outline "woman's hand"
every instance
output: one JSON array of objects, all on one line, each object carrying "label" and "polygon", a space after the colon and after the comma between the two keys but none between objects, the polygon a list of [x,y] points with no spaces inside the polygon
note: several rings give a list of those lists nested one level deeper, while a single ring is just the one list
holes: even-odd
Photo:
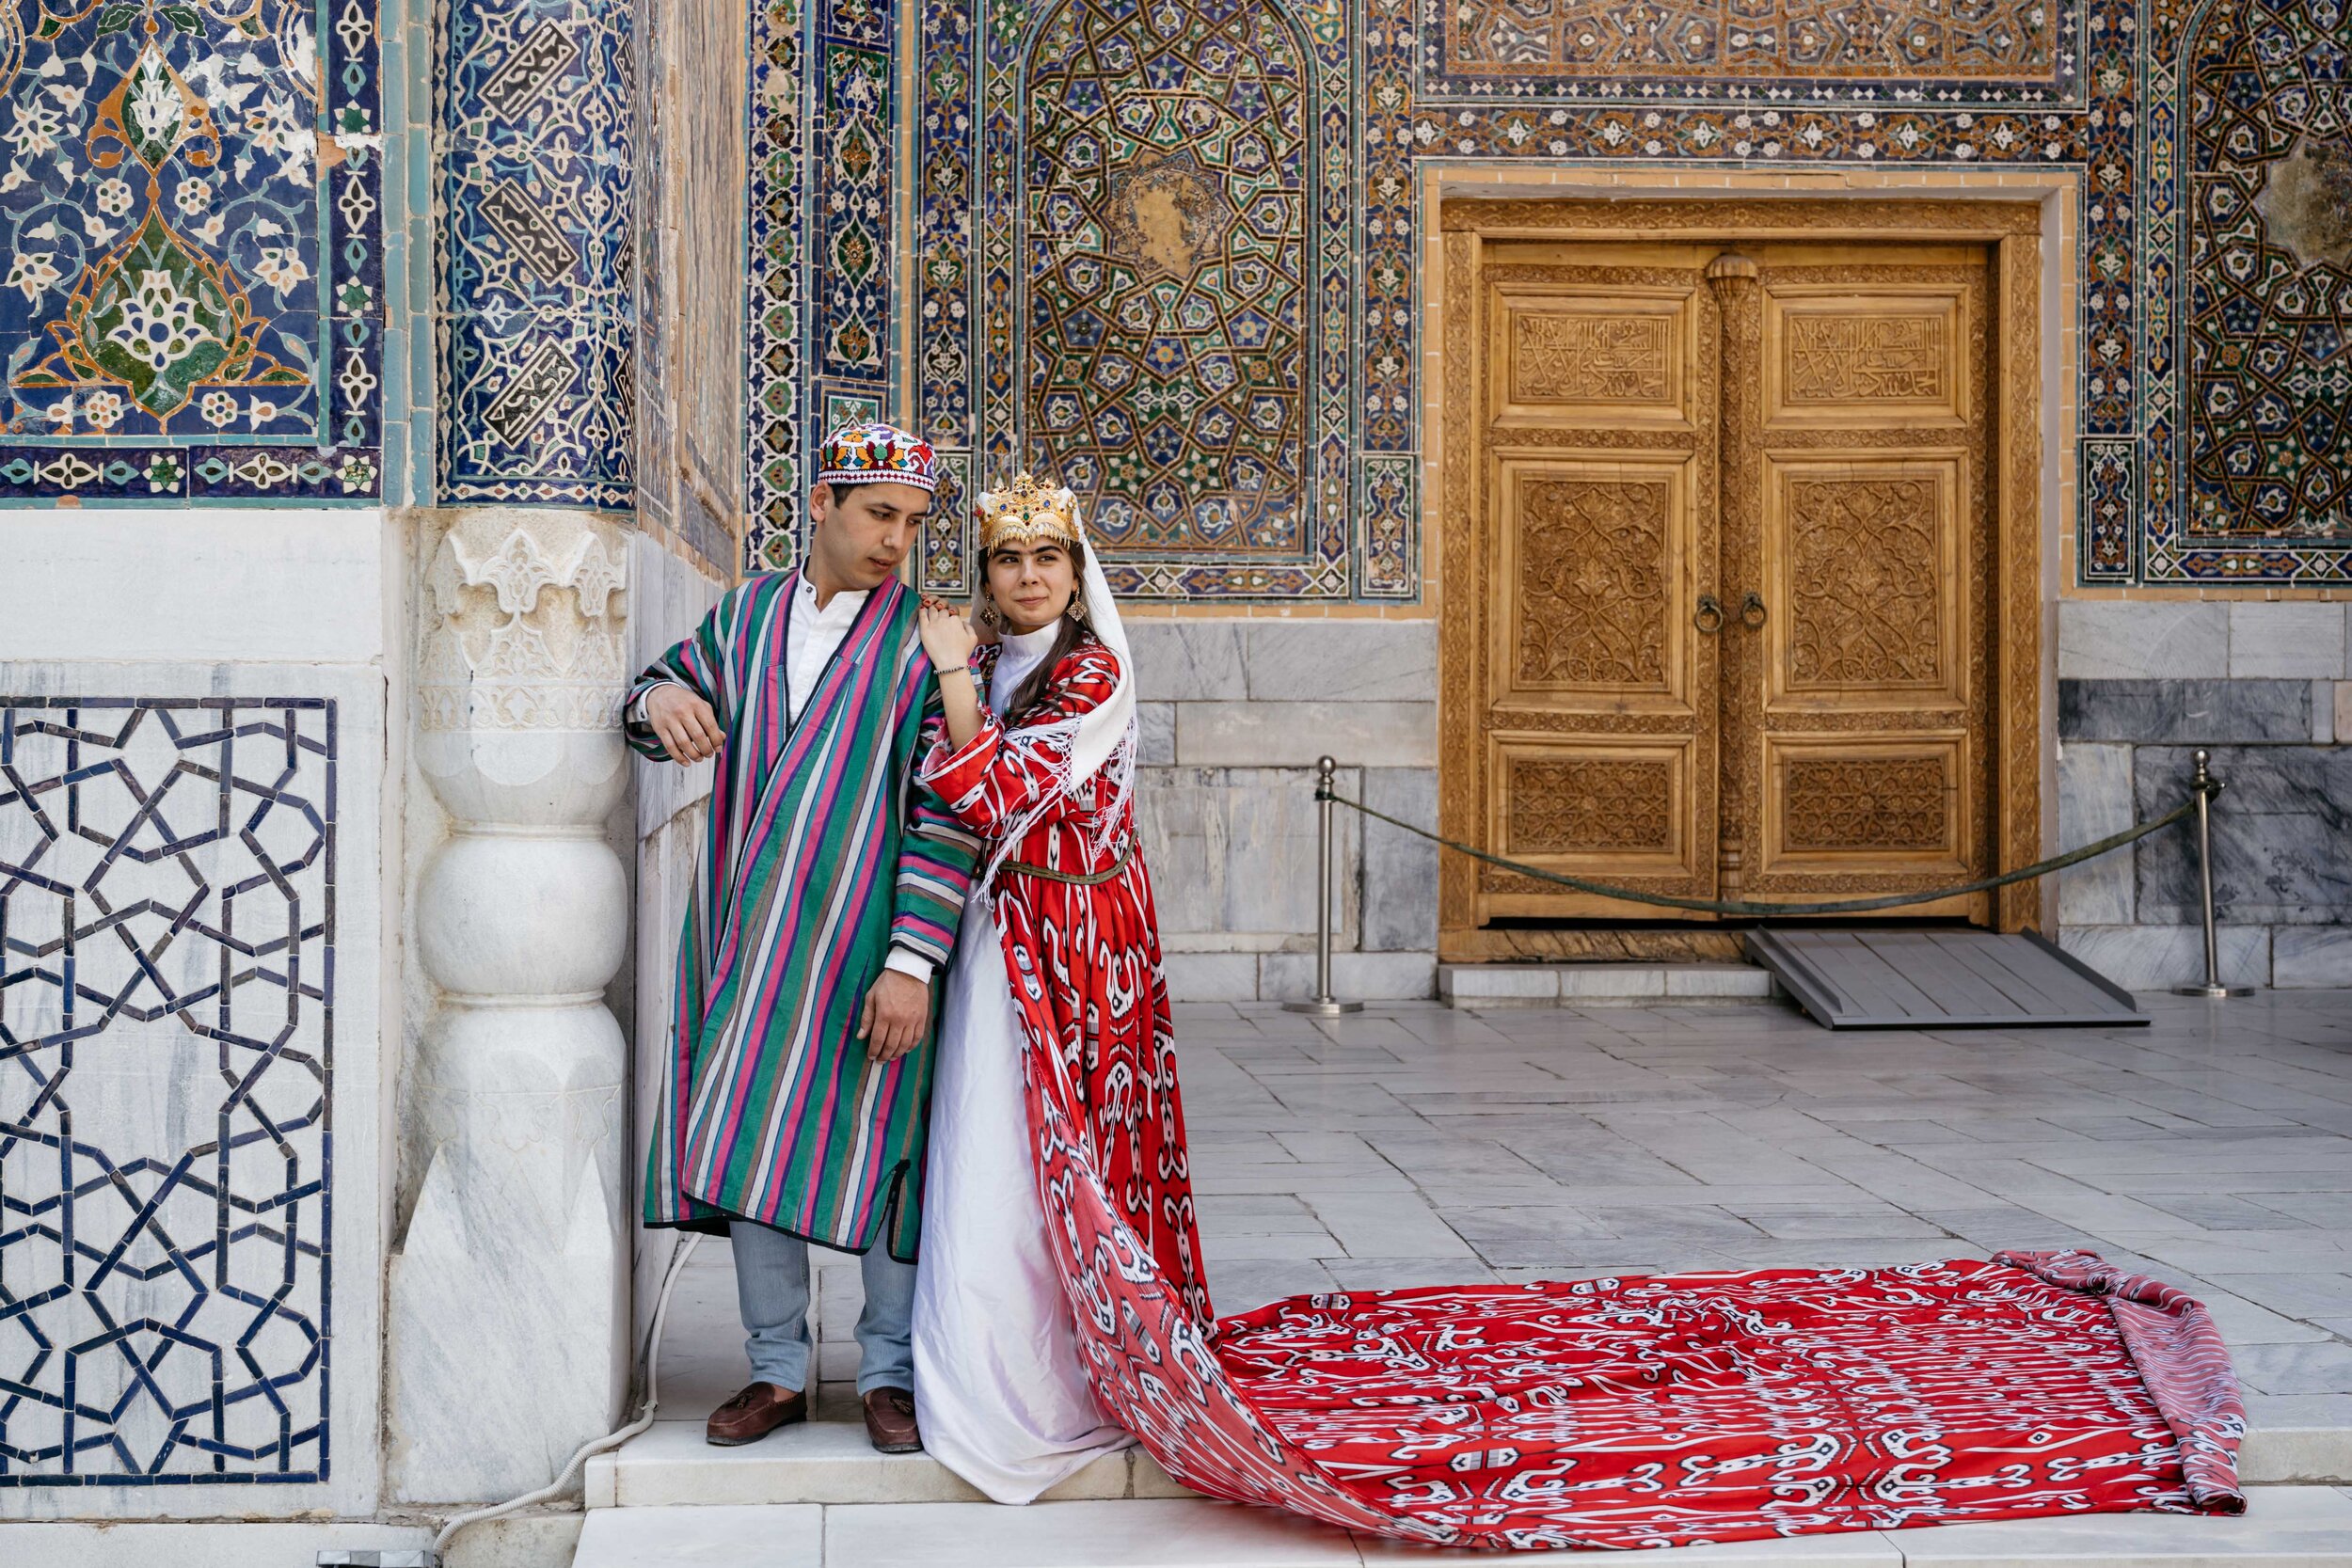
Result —
[{"label": "woman's hand", "polygon": [[940,674],[965,670],[979,641],[969,622],[950,607],[926,599],[919,610],[919,629],[922,642],[934,671]]}]

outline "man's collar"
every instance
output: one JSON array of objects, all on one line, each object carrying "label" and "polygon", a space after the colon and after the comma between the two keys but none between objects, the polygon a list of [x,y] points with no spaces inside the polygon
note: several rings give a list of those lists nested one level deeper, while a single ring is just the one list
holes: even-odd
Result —
[{"label": "man's collar", "polygon": [[811,574],[804,569],[798,574],[799,581],[795,595],[805,598],[809,605],[821,614],[834,612],[836,606],[845,602],[852,608],[860,606],[870,596],[871,590],[840,590],[834,595],[833,600],[820,606],[818,600],[818,591]]}]

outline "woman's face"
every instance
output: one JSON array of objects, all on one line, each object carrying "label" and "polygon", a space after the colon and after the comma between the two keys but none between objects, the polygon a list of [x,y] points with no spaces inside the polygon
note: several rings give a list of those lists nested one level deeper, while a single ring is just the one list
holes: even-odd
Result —
[{"label": "woman's face", "polygon": [[991,554],[987,570],[987,588],[1009,631],[1018,635],[1039,630],[1060,618],[1071,605],[1076,583],[1076,565],[1071,549],[1056,541],[1039,541],[1003,546]]}]

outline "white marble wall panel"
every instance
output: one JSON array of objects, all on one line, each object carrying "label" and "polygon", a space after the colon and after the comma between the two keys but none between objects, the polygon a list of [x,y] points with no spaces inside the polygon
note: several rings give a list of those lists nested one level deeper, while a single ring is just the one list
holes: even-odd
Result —
[{"label": "white marble wall panel", "polygon": [[2231,640],[2230,607],[2222,602],[2183,601],[2063,600],[2058,603],[2058,676],[2063,679],[2185,678],[2223,676],[2229,673]]},{"label": "white marble wall panel", "polygon": [[1228,1002],[1256,999],[1259,981],[1259,955],[1252,953],[1170,951],[1166,957],[1168,984],[1173,1002]]},{"label": "white marble wall panel", "polygon": [[1248,695],[1258,701],[1375,702],[1434,702],[1437,697],[1437,626],[1435,621],[1334,620],[1319,621],[1260,620],[1247,623],[1243,634],[1245,673]]},{"label": "white marble wall panel", "polygon": [[1144,701],[1189,702],[1241,699],[1248,695],[1242,646],[1243,623],[1228,621],[1160,620],[1136,616],[1124,621],[1136,664],[1138,698]]},{"label": "white marble wall panel", "polygon": [[[1316,926],[1317,816],[1311,773],[1298,768],[1144,768],[1138,775],[1138,813],[1144,851],[1168,942],[1179,951],[1210,947],[1234,952],[1308,943]],[[1345,890],[1358,885],[1360,826],[1343,812],[1335,832],[1339,883]],[[1355,946],[1356,900],[1344,895],[1336,902],[1343,924],[1334,937],[1338,946]],[[1343,769],[1339,787],[1352,795],[1362,784],[1359,770]],[[1247,992],[1255,994],[1254,965]]]},{"label": "white marble wall panel", "polygon": [[2341,678],[2346,670],[2346,604],[2302,601],[2234,601],[2228,604],[2230,633],[2230,675],[2239,678]]},{"label": "white marble wall panel", "polygon": [[2338,925],[2318,927],[2279,927],[2273,932],[2273,984],[2281,988],[2352,988],[2352,926]]},{"label": "white marble wall panel", "polygon": [[[1262,618],[1157,620],[1138,616],[1129,623],[1139,681],[1146,848],[1158,892],[1173,993],[1183,1000],[1248,1000],[1292,985],[1295,965],[1266,965],[1246,955],[1311,948],[1314,927],[1312,764],[1327,752],[1342,762],[1344,792],[1418,822],[1434,818],[1437,718],[1437,626],[1434,620]],[[1385,995],[1427,995],[1434,980],[1435,888],[1431,853],[1342,809],[1338,948],[1376,948],[1405,955],[1365,981]],[[1378,855],[1358,849],[1385,834]]]},{"label": "white marble wall panel", "polygon": [[[668,1037],[677,944],[704,831],[714,764],[687,767],[636,758],[633,766],[634,843],[624,854],[632,871],[632,963],[624,969],[631,981],[623,1020],[631,1041],[631,1152],[627,1170],[625,1218],[633,1238],[632,1291],[635,1323],[647,1323],[678,1233],[646,1230],[641,1226],[643,1172],[652,1126],[651,1101],[660,1074]],[[694,628],[726,587],[657,539],[640,532],[630,539],[631,606],[628,665],[633,674]]]},{"label": "white marble wall panel", "polygon": [[[1437,963],[1433,953],[1380,952],[1335,952],[1332,966],[1334,993],[1343,998],[1365,1001],[1426,1000],[1436,995]],[[1314,995],[1315,957],[1311,954],[1277,952],[1261,955],[1257,996],[1269,1001],[1301,1000]]]},{"label": "white marble wall panel", "polygon": [[[1362,903],[1362,946],[1371,950],[1425,955],[1434,952],[1437,941],[1438,849],[1433,843],[1388,825],[1367,819],[1362,825],[1364,843],[1360,895]],[[1401,820],[1427,828],[1436,825],[1438,809],[1438,773],[1427,768],[1375,768],[1365,771],[1365,804]]]},{"label": "white marble wall panel", "polygon": [[[2059,945],[2114,982],[2132,990],[2157,990],[2204,979],[2202,938],[2199,927],[2183,926],[2077,927],[2063,927]],[[2270,930],[2264,927],[2224,927],[2218,931],[2218,953],[2224,984],[2258,986],[2270,984]]]},{"label": "white marble wall panel", "polygon": [[1177,705],[1176,761],[1185,767],[1308,767],[1327,753],[1349,768],[1435,767],[1437,759],[1437,705],[1433,702],[1194,702]]},{"label": "white marble wall panel", "polygon": [[626,1216],[634,1239],[632,1291],[636,1322],[649,1323],[660,1278],[678,1233],[643,1228],[643,1180],[651,1132],[653,1098],[660,1082],[670,1027],[677,944],[704,832],[705,807],[699,804],[685,811],[640,840],[637,847],[633,946],[636,984],[633,992],[631,1077],[631,1152],[626,1173]]},{"label": "white marble wall panel", "polygon": [[1176,704],[1157,702],[1140,702],[1137,705],[1138,742],[1137,764],[1146,767],[1172,765],[1176,761],[1175,745]]},{"label": "white marble wall panel", "polygon": [[[84,1259],[81,1290],[58,1307],[91,1321],[44,1325],[71,1343],[98,1321],[191,1316],[192,1331],[223,1348],[233,1385],[242,1336],[284,1386],[294,1469],[317,1481],[0,1488],[0,1519],[225,1518],[372,1514],[378,1500],[386,984],[386,676],[369,664],[223,664],[176,658],[169,662],[0,662],[0,696],[228,701],[241,729],[230,768],[239,816],[248,820],[266,799],[253,842],[300,896],[298,923],[267,882],[229,898],[227,889],[255,877],[257,849],[237,835],[204,843],[220,814],[196,798],[218,789],[184,773],[141,827],[89,791],[91,817],[151,850],[168,834],[183,851],[110,864],[103,888],[118,910],[153,899],[155,914],[82,938],[86,983],[110,974],[129,984],[124,937],[149,954],[180,1006],[148,991],[80,1041],[63,1090],[86,1160],[108,1162],[143,1198],[171,1189],[142,1223],[87,1195],[77,1202],[76,1235],[87,1243],[126,1240],[122,1268],[102,1280]],[[149,794],[182,761],[220,768],[225,748],[197,739],[223,709],[155,706],[117,754]],[[78,1471],[137,1471],[159,1455],[173,1480],[214,1473],[211,1457],[168,1444],[169,1420],[137,1398],[116,1427],[131,1455],[85,1450]],[[202,1402],[212,1375],[205,1354],[135,1335],[169,1399]],[[15,1201],[37,1201],[58,1181],[55,1153],[21,1143],[0,1177]],[[163,600],[176,584],[151,536],[144,552],[155,574],[125,584],[117,561],[77,594]],[[262,1450],[284,1441],[268,1400],[252,1398],[223,1412],[228,1442]],[[216,1179],[225,1123],[230,1190],[281,1211],[230,1211],[227,1259],[213,1251],[218,1204],[188,1178]],[[19,1038],[46,1032],[55,988],[24,983],[0,1000]],[[0,861],[23,864],[49,831],[22,809],[0,808]],[[319,642],[336,653],[381,642],[381,603],[363,595],[369,628],[318,628]],[[38,1446],[55,1416],[22,1399],[6,1420],[9,1443]],[[103,1354],[81,1358],[79,1400],[103,1401],[112,1371]],[[229,1457],[225,1469],[242,1477],[278,1469],[276,1455]],[[80,727],[118,729],[126,708],[88,708]],[[11,1246],[8,1286],[21,1297],[33,1259]],[[20,1075],[0,1117],[24,1119]],[[29,935],[31,909],[11,911],[11,935]],[[12,1473],[56,1474],[62,1463],[37,1460]],[[331,777],[322,750],[331,712],[335,755]],[[253,1305],[284,1286],[285,1311]],[[293,990],[279,978],[291,956],[302,966]],[[193,917],[169,942],[161,938],[183,910]],[[19,749],[19,766],[37,761],[38,740]],[[289,755],[284,724],[302,739]]]},{"label": "white marble wall panel", "polygon": [[215,509],[165,512],[92,509],[8,512],[0,562],[7,587],[6,614],[0,614],[0,660],[149,660],[190,663],[363,663],[380,658],[388,646],[385,594],[398,551],[381,509]]},{"label": "white marble wall panel", "polygon": [[[2130,828],[2133,821],[2133,748],[2127,745],[2075,742],[2061,747],[2058,768],[2058,845],[2068,850]],[[2063,925],[2129,925],[2134,919],[2134,848],[2127,847],[2071,868],[2059,874],[2059,918]]]},{"label": "white marble wall panel", "polygon": [[[693,630],[726,590],[695,564],[644,533],[636,533],[629,541],[631,600],[628,632],[628,667],[632,676]],[[712,763],[688,768],[639,761],[635,779],[639,834],[652,833],[684,809],[707,798],[711,788]]]}]

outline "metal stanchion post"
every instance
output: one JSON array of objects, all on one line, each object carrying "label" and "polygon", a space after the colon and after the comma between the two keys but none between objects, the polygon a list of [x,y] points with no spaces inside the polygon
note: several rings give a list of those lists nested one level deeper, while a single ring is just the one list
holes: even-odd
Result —
[{"label": "metal stanchion post", "polygon": [[2210,802],[2219,788],[2209,774],[2209,752],[2200,748],[2192,754],[2196,769],[2194,784],[2198,792],[2196,815],[2199,850],[2205,977],[2204,983],[2174,987],[2176,994],[2215,999],[2249,995],[2251,988],[2227,986],[2221,983],[2215,911],[2210,824]]},{"label": "metal stanchion post", "polygon": [[1335,1017],[1362,1011],[1361,1002],[1341,1001],[1334,996],[1331,982],[1334,836],[1334,783],[1337,762],[1327,755],[1319,758],[1317,788],[1319,817],[1317,952],[1315,996],[1310,1001],[1284,1003],[1285,1010],[1321,1017]]}]

